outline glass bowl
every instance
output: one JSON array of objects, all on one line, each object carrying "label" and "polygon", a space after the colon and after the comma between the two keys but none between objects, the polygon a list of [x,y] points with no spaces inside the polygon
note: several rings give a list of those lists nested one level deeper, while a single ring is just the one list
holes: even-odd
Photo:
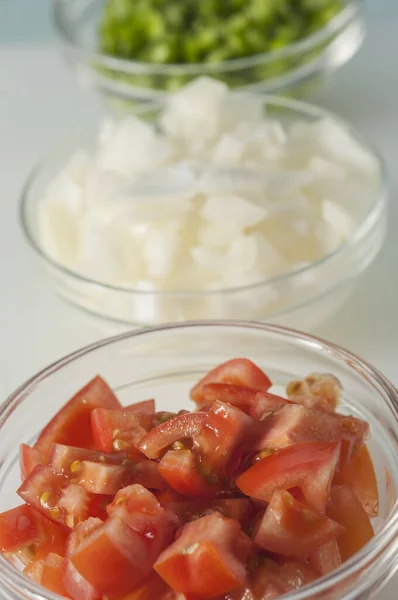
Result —
[{"label": "glass bowl", "polygon": [[[43,265],[51,283],[64,298],[92,315],[106,319],[113,324],[147,325],[165,322],[196,319],[221,318],[266,320],[306,330],[314,328],[337,310],[351,294],[360,275],[368,268],[381,248],[385,234],[386,212],[386,175],[381,159],[362,137],[346,123],[327,111],[299,101],[263,95],[266,112],[287,124],[299,121],[311,122],[320,118],[333,118],[371,154],[379,165],[379,188],[376,194],[363,197],[354,218],[357,226],[350,238],[334,252],[319,260],[276,277],[245,286],[211,291],[145,291],[127,287],[119,287],[88,279],[64,267],[48,254],[42,245],[38,221],[39,205],[49,182],[77,148],[89,148],[95,138],[94,131],[83,134],[80,129],[76,137],[53,149],[32,172],[24,188],[21,201],[21,221],[26,238]],[[157,118],[160,108],[151,104],[150,108],[142,104],[135,113],[142,117]]]},{"label": "glass bowl", "polygon": [[355,54],[362,42],[365,32],[362,0],[343,0],[343,10],[320,30],[301,40],[279,50],[218,63],[196,64],[159,64],[114,58],[100,53],[97,48],[97,34],[100,17],[106,0],[54,0],[54,23],[67,58],[76,68],[79,76],[83,83],[97,91],[109,100],[124,101],[145,100],[158,98],[168,92],[173,91],[200,75],[207,75],[224,81],[231,87],[245,88],[250,87],[269,93],[287,92],[302,96],[313,84],[314,78],[321,78],[342,66]]},{"label": "glass bowl", "polygon": [[[110,338],[73,353],[34,376],[0,405],[0,510],[4,511],[19,503],[16,494],[19,478],[18,448],[20,443],[32,443],[45,423],[73,393],[99,372],[104,377],[125,404],[155,396],[160,410],[176,410],[189,407],[188,392],[193,383],[208,370],[222,361],[235,356],[245,356],[258,363],[272,379],[276,391],[293,379],[301,378],[313,371],[333,373],[343,384],[343,398],[339,410],[367,420],[371,426],[371,440],[369,444],[377,475],[380,495],[380,515],[373,523],[376,535],[362,550],[334,572],[313,584],[286,596],[290,600],[368,600],[391,578],[398,565],[398,392],[380,372],[356,356],[334,345],[308,335],[275,326],[244,322],[202,321],[144,329]],[[0,560],[0,584],[4,598],[30,600],[59,598],[27,579],[1,555]]]}]

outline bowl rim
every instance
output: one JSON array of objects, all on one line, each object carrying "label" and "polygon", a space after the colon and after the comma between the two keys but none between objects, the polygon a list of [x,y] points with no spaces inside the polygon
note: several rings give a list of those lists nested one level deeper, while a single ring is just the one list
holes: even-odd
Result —
[{"label": "bowl rim", "polygon": [[233,71],[271,63],[278,60],[282,60],[310,50],[315,46],[324,42],[331,36],[336,34],[352,21],[361,10],[364,0],[343,0],[345,5],[340,12],[336,15],[321,28],[308,36],[284,47],[270,52],[259,53],[246,57],[211,63],[173,63],[161,64],[114,57],[95,50],[88,49],[83,44],[79,44],[73,33],[73,23],[70,23],[63,9],[66,0],[53,0],[52,9],[52,16],[54,25],[62,44],[71,51],[83,56],[86,61],[100,67],[126,74],[155,75],[179,75],[186,74],[191,76]]},{"label": "bowl rim", "polygon": [[[94,342],[65,356],[38,372],[15,390],[4,402],[0,403],[0,430],[14,410],[29,394],[39,384],[53,374],[82,357],[105,347],[109,347],[129,339],[161,332],[171,332],[183,329],[208,328],[225,328],[261,331],[287,340],[298,341],[344,363],[351,371],[355,371],[363,378],[379,386],[386,395],[390,406],[398,418],[398,389],[375,367],[354,353],[322,338],[287,327],[255,321],[223,320],[200,320],[196,321],[174,322],[161,325],[135,329]],[[373,566],[373,561],[380,560],[384,552],[388,551],[392,542],[397,539],[398,529],[398,501],[396,501],[386,521],[382,527],[366,545],[338,568],[314,582],[284,596],[288,600],[303,600],[329,590],[334,586],[369,567],[369,563]],[[32,593],[36,597],[52,600],[61,597],[47,590],[26,577],[11,564],[4,556],[0,555],[0,573],[10,585],[22,584],[24,592]],[[348,600],[355,600],[359,598],[356,592],[348,592],[349,596],[342,596]],[[357,592],[362,593],[359,585]]]},{"label": "bowl rim", "polygon": [[[76,281],[105,290],[125,294],[131,294],[142,297],[162,297],[166,298],[191,297],[205,298],[254,291],[265,286],[271,286],[308,273],[336,259],[365,238],[387,209],[389,190],[388,172],[384,158],[377,149],[352,124],[333,112],[314,104],[281,96],[256,92],[232,91],[231,93],[252,95],[263,98],[264,106],[272,106],[294,112],[315,119],[330,119],[339,125],[363,147],[371,154],[378,164],[379,174],[379,186],[373,202],[368,212],[357,225],[352,235],[333,251],[315,261],[291,269],[281,274],[245,285],[210,289],[211,290],[143,290],[130,286],[116,285],[87,277],[61,264],[42,248],[34,226],[30,221],[28,208],[30,192],[32,187],[49,160],[59,151],[59,145],[45,153],[29,174],[21,191],[19,201],[19,219],[21,227],[28,244],[43,261],[56,271]],[[139,117],[144,117],[154,111],[158,111],[166,105],[163,101],[141,103],[132,114]],[[81,137],[80,129],[75,136]]]}]

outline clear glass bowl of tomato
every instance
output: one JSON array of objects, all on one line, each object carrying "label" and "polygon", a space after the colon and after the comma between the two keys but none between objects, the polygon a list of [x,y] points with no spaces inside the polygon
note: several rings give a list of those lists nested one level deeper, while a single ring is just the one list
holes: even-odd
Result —
[{"label": "clear glass bowl of tomato", "polygon": [[[380,501],[379,516],[371,521],[376,535],[356,554],[331,573],[288,595],[289,600],[341,599],[364,600],[373,596],[386,582],[398,567],[398,455],[396,451],[398,440],[398,392],[390,382],[373,367],[353,354],[317,338],[285,328],[251,322],[221,321],[201,321],[144,329],[105,340],[78,351],[43,370],[25,383],[0,406],[0,512],[12,508],[18,502],[15,490],[20,486],[19,445],[23,443],[32,444],[44,426],[73,394],[98,373],[106,379],[124,406],[150,398],[156,398],[158,410],[175,412],[181,409],[195,409],[188,401],[191,386],[213,367],[233,357],[247,357],[265,371],[273,383],[275,391],[286,387],[290,381],[305,378],[310,372],[331,373],[340,380],[343,390],[339,412],[361,418],[370,424],[371,438],[368,446],[376,472]],[[9,560],[0,555],[0,582],[6,598],[55,600],[57,596],[22,575]],[[156,600],[151,594],[147,600]],[[137,600],[133,593],[129,598]]]}]

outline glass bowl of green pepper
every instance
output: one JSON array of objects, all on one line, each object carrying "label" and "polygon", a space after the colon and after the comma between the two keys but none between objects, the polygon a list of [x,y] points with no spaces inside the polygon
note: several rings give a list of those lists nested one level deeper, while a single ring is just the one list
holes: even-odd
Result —
[{"label": "glass bowl of green pepper", "polygon": [[198,76],[205,75],[222,80],[232,88],[251,88],[257,91],[285,93],[301,96],[318,80],[346,63],[356,52],[364,37],[363,0],[54,0],[54,22],[67,56],[75,65],[86,84],[114,100],[152,100],[177,89]]}]

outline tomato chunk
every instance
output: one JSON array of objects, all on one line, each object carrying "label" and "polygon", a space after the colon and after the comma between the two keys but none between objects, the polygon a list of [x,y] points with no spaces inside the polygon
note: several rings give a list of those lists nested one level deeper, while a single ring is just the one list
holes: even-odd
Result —
[{"label": "tomato chunk", "polygon": [[145,435],[152,425],[152,417],[146,414],[119,410],[120,411],[99,408],[92,411],[91,418],[91,426],[96,449],[103,452],[122,451],[127,452],[134,451],[138,443]]},{"label": "tomato chunk", "polygon": [[64,570],[64,577],[63,579],[65,587],[70,596],[75,600],[96,600],[99,596],[96,590],[79,572],[72,563],[71,558],[72,553],[76,551],[84,540],[92,533],[97,530],[102,523],[99,518],[91,518],[79,524],[69,536],[65,559]]},{"label": "tomato chunk", "polygon": [[337,542],[341,556],[343,562],[347,560],[354,554],[360,550],[374,535],[373,529],[368,515],[357,497],[348,485],[332,487],[330,494],[330,500],[327,513],[332,519],[344,526],[344,530],[337,539]]},{"label": "tomato chunk", "polygon": [[286,405],[291,404],[288,400],[268,392],[260,392],[243,386],[223,383],[209,383],[202,386],[202,402],[201,406],[202,410],[209,410],[216,401],[220,401],[237,407],[256,420],[260,419],[267,413],[276,411]]},{"label": "tomato chunk", "polygon": [[135,587],[143,582],[151,570],[152,562],[149,554],[146,540],[128,526],[120,519],[116,517],[109,519],[86,537],[81,543],[70,555],[70,560],[78,572],[96,591],[97,598],[103,595],[116,597],[121,596],[133,591]]},{"label": "tomato chunk", "polygon": [[237,358],[228,361],[218,366],[210,372],[197,383],[191,391],[191,397],[200,408],[204,400],[202,390],[204,385],[212,383],[227,383],[245,387],[264,392],[268,391],[272,384],[270,380],[264,372],[252,362],[245,358]]},{"label": "tomato chunk", "polygon": [[148,415],[155,415],[156,409],[155,402],[154,398],[149,400],[141,401],[127,406],[122,408],[123,412],[127,412],[140,413]]},{"label": "tomato chunk", "polygon": [[378,516],[379,508],[379,498],[377,480],[373,463],[366,445],[362,445],[348,463],[341,464],[335,475],[334,484],[339,485],[349,484],[370,517]]},{"label": "tomato chunk", "polygon": [[280,450],[256,463],[240,476],[236,482],[239,489],[247,495],[260,500],[270,501],[273,493],[277,490],[285,490],[296,487],[300,488],[308,505],[316,511],[324,513],[326,508],[331,482],[339,459],[340,447],[338,443],[315,442],[308,442]]},{"label": "tomato chunk", "polygon": [[44,561],[40,582],[42,586],[62,596],[68,596],[63,582],[64,568],[64,558],[54,553],[49,553],[47,557]]},{"label": "tomato chunk", "polygon": [[43,459],[40,452],[36,449],[25,444],[20,444],[20,459],[21,477],[22,481],[31,473],[36,466],[43,464]]},{"label": "tomato chunk", "polygon": [[0,514],[0,548],[2,552],[14,552],[25,546],[35,543],[40,538],[40,533],[30,507],[26,505],[22,505]]},{"label": "tomato chunk", "polygon": [[164,547],[172,541],[176,530],[180,524],[179,518],[169,509],[160,505],[155,495],[150,492],[140,485],[135,484],[121,490],[116,495],[113,502],[107,507],[107,511],[110,516],[119,518],[137,533],[147,542],[149,556],[153,562]]},{"label": "tomato chunk", "polygon": [[262,422],[259,429],[262,433],[254,446],[258,451],[264,448],[271,449],[278,449],[297,444],[314,441],[336,442],[344,440],[349,443],[349,455],[353,452],[355,448],[361,444],[363,440],[368,434],[368,424],[355,418],[312,410],[299,405],[292,404],[283,408],[276,413],[271,415]]},{"label": "tomato chunk", "polygon": [[209,479],[205,478],[199,471],[194,456],[190,450],[185,450],[177,451],[169,450],[161,460],[158,466],[158,470],[163,479],[175,490],[182,495],[195,498],[215,496],[218,491],[220,491],[221,487],[217,478]]},{"label": "tomato chunk", "polygon": [[325,516],[320,515],[298,502],[286,491],[275,491],[261,520],[256,527],[253,538],[256,544],[268,551],[290,557],[305,558],[313,551],[322,545],[334,539],[344,530],[342,526]]},{"label": "tomato chunk", "polygon": [[138,449],[150,459],[154,459],[159,458],[167,447],[180,440],[187,438],[192,438],[199,434],[207,420],[207,414],[199,412],[197,413],[190,413],[176,416],[162,423],[153,429],[142,438],[138,445]]},{"label": "tomato chunk", "polygon": [[48,464],[54,472],[68,476],[74,477],[80,462],[85,461],[98,462],[103,464],[122,465],[128,456],[127,453],[107,453],[60,444],[52,444],[49,456]]},{"label": "tomato chunk", "polygon": [[110,465],[98,463],[90,461],[82,461],[79,469],[75,476],[78,482],[86,491],[94,494],[109,495],[113,495],[124,486],[129,483],[129,475],[128,471],[125,467],[117,465]]},{"label": "tomato chunk", "polygon": [[177,540],[166,549],[159,557],[154,566],[159,575],[175,590],[181,593],[205,598],[209,598],[235,589],[242,585],[245,579],[246,573],[245,565],[251,545],[249,538],[242,532],[238,523],[231,519],[226,519],[219,514],[214,513],[195,521],[184,525]]},{"label": "tomato chunk", "polygon": [[316,571],[322,575],[325,575],[337,569],[342,563],[341,557],[338,545],[336,540],[331,540],[311,553],[308,560],[310,564]]},{"label": "tomato chunk", "polygon": [[195,438],[195,443],[199,450],[202,457],[202,469],[212,474],[224,469],[227,465],[235,448],[239,447],[245,439],[250,433],[253,427],[253,420],[239,409],[228,404],[216,401],[213,405],[208,413],[208,418],[201,431]]},{"label": "tomato chunk", "polygon": [[50,519],[72,528],[79,522],[88,518],[88,508],[89,498],[87,492],[77,484],[71,484],[65,476],[55,474],[48,466],[37,466],[25,480],[17,491],[20,497],[28,504],[34,507],[40,511]]},{"label": "tomato chunk", "polygon": [[31,560],[23,570],[23,574],[28,577],[32,580],[39,584],[40,584],[42,576],[43,569],[44,563],[44,559]]},{"label": "tomato chunk", "polygon": [[94,441],[91,433],[90,420],[90,416],[93,409],[99,407],[117,409],[121,407],[120,403],[108,385],[100,376],[97,376],[77,393],[55,416],[42,431],[34,447],[42,454],[45,460],[47,459],[52,443],[58,443],[87,448],[94,448]]}]

